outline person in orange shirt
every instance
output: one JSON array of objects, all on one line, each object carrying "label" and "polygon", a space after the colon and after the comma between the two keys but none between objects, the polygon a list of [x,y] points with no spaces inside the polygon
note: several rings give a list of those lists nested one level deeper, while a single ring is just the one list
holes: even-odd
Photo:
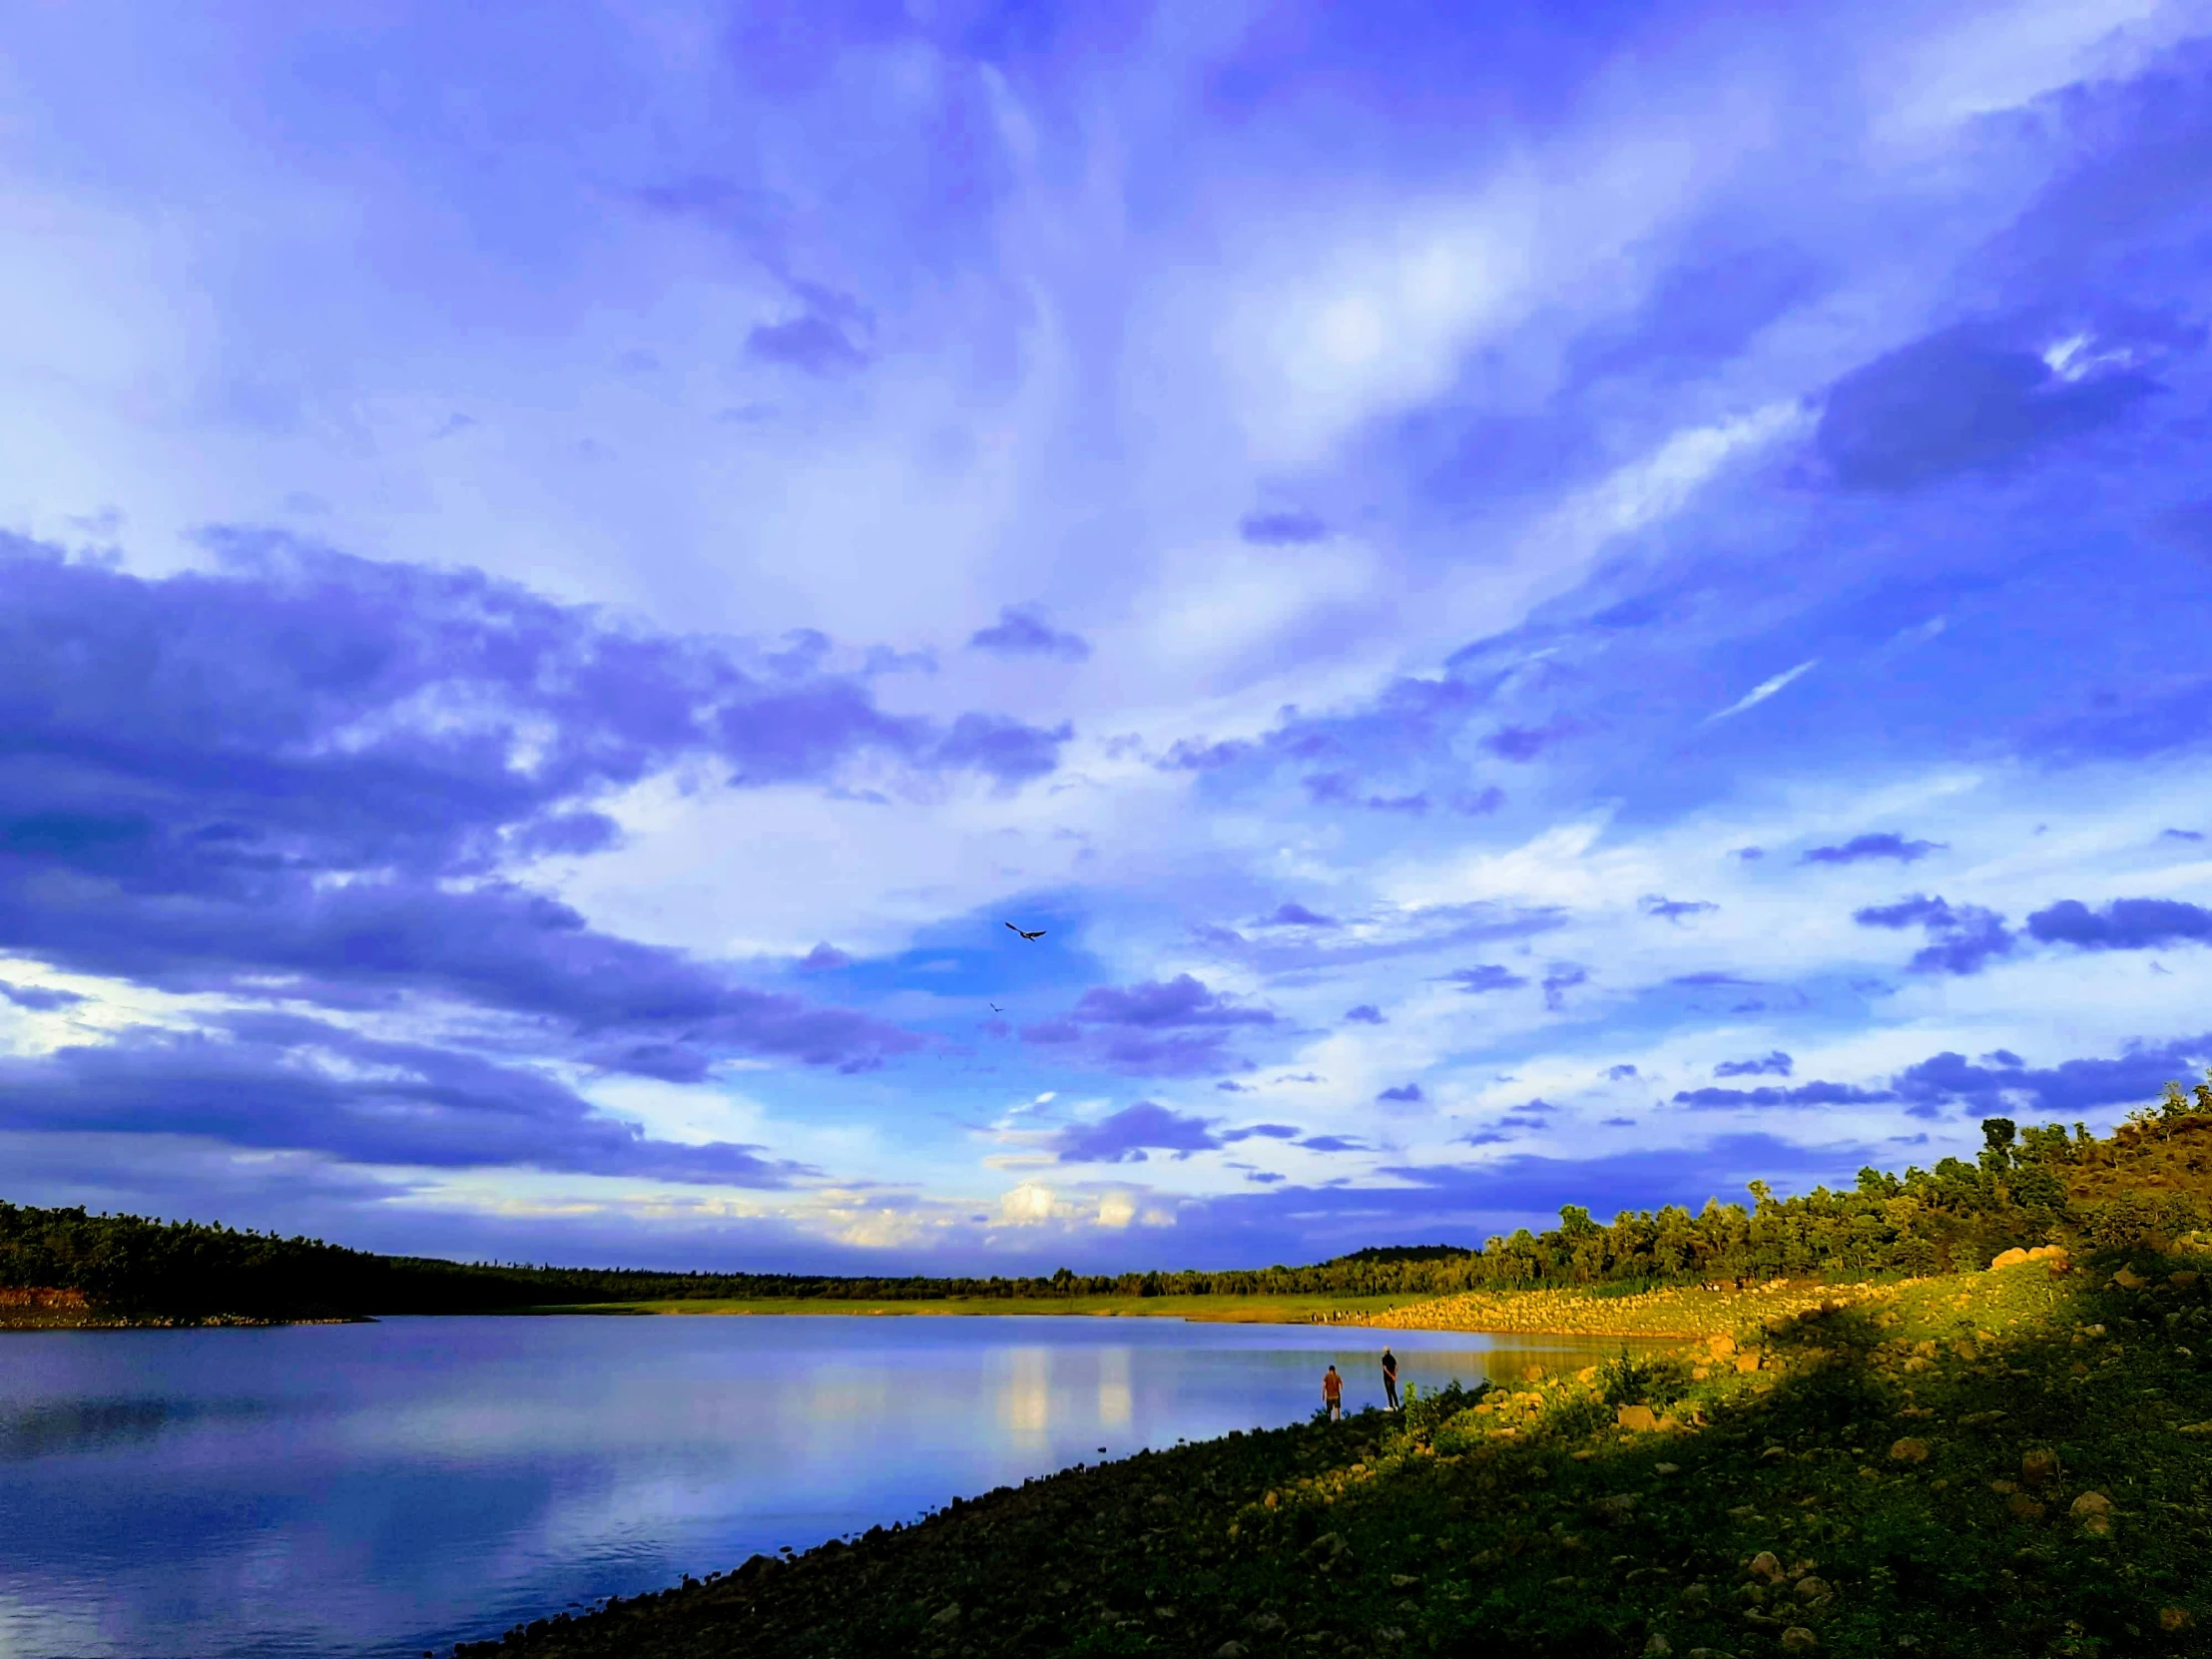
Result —
[{"label": "person in orange shirt", "polygon": [[1323,1380],[1323,1391],[1325,1404],[1332,1420],[1341,1420],[1343,1381],[1333,1364],[1328,1369]]}]

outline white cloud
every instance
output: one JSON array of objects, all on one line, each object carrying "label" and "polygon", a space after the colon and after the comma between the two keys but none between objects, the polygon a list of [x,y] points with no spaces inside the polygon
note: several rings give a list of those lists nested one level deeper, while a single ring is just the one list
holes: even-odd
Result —
[{"label": "white cloud", "polygon": [[1739,714],[1766,701],[1818,666],[1819,659],[1810,659],[1761,683],[1737,702],[1708,717],[1708,724]]}]

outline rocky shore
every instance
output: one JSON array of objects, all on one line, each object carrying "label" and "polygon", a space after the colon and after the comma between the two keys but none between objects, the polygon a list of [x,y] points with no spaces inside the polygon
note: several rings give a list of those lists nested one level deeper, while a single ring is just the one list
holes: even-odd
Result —
[{"label": "rocky shore", "polygon": [[254,1328],[295,1324],[367,1323],[362,1317],[280,1319],[231,1314],[169,1315],[128,1312],[102,1307],[75,1289],[29,1288],[0,1288],[0,1331],[115,1330],[200,1328],[205,1327]]}]

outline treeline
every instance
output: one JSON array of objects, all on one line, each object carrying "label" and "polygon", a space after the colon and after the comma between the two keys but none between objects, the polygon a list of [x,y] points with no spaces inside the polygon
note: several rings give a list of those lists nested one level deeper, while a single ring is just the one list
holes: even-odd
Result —
[{"label": "treeline", "polygon": [[2020,1129],[2008,1118],[1983,1120],[1984,1147],[1972,1163],[1952,1157],[1900,1176],[1864,1168],[1852,1189],[1777,1198],[1763,1181],[1749,1184],[1753,1202],[1621,1213],[1604,1225],[1579,1206],[1564,1207],[1559,1228],[1489,1238],[1479,1250],[1442,1246],[1374,1248],[1315,1265],[1244,1270],[967,1278],[672,1273],[455,1263],[373,1255],[302,1238],[0,1203],[0,1287],[71,1288],[116,1311],[291,1317],[361,1313],[466,1313],[549,1305],[705,1299],[855,1301],[1062,1299],[1081,1296],[1428,1296],[1540,1286],[1619,1286],[1816,1276],[1839,1281],[1979,1267],[2004,1248],[2051,1243],[2098,1246],[2155,1244],[2205,1225],[2212,1188],[2212,1080],[2189,1091],[2170,1084],[2160,1105],[2131,1113],[2109,1138],[2055,1125]]}]

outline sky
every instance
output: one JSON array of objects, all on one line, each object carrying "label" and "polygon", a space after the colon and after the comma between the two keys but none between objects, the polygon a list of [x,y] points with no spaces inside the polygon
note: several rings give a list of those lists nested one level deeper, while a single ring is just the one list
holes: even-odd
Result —
[{"label": "sky", "polygon": [[451,1257],[670,1267],[999,1273],[1266,1265],[1660,1205],[1836,1184],[1978,1147],[1982,1116],[2106,1126],[2212,1061],[2212,4],[1523,5],[544,4],[81,4],[18,9],[0,70],[0,1198],[208,1220]]}]

